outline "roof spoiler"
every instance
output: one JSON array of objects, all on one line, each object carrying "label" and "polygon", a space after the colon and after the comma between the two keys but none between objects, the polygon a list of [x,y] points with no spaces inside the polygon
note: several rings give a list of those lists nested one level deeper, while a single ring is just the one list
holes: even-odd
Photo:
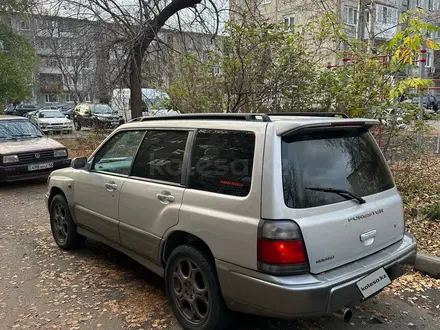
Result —
[{"label": "roof spoiler", "polygon": [[331,121],[317,122],[307,124],[295,125],[290,123],[279,122],[279,123],[276,129],[276,134],[279,136],[288,135],[293,133],[299,130],[310,128],[318,128],[351,127],[364,127],[369,130],[374,126],[376,126],[380,124],[378,120],[361,118],[354,118],[352,119],[348,119]]}]

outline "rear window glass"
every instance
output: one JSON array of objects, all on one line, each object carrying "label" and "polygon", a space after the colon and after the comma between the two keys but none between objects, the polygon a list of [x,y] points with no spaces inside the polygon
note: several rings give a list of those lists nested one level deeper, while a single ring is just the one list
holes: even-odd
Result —
[{"label": "rear window glass", "polygon": [[305,208],[321,206],[348,200],[335,193],[312,190],[308,188],[327,188],[344,189],[357,196],[362,197],[378,193],[390,189],[394,186],[393,180],[388,168],[374,140],[365,128],[343,129],[333,129],[309,130],[302,133],[282,138],[282,163],[284,196],[285,204],[291,208]]}]

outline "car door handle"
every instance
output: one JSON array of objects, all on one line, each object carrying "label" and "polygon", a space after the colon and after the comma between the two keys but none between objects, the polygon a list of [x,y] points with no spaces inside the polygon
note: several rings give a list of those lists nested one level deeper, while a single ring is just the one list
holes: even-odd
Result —
[{"label": "car door handle", "polygon": [[157,194],[156,196],[161,202],[166,204],[170,202],[174,202],[175,199],[174,196],[172,196],[170,192],[164,191],[162,192]]},{"label": "car door handle", "polygon": [[110,181],[110,182],[105,183],[105,187],[108,191],[112,191],[116,190],[118,186],[117,185],[114,181]]}]

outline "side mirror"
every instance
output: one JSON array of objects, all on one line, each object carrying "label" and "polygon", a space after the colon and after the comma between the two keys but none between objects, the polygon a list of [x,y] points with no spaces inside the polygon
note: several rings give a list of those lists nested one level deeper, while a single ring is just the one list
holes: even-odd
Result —
[{"label": "side mirror", "polygon": [[65,118],[70,119],[70,116],[69,115],[65,115]]},{"label": "side mirror", "polygon": [[71,162],[71,167],[75,169],[85,169],[88,161],[87,157],[76,157],[78,158],[73,158]]}]

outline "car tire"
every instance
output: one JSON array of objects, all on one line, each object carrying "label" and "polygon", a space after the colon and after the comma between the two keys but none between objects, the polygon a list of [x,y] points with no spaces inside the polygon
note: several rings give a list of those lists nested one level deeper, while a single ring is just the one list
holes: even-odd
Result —
[{"label": "car tire", "polygon": [[87,238],[77,233],[77,227],[72,218],[70,213],[66,199],[61,194],[57,194],[52,200],[50,206],[50,222],[52,234],[54,239],[56,243],[61,249],[68,250],[74,248],[81,247],[84,243]]},{"label": "car tire", "polygon": [[95,120],[92,120],[91,126],[92,130],[96,130],[100,129],[100,125],[98,121],[99,120],[93,119]]},{"label": "car tire", "polygon": [[74,127],[76,131],[80,131],[82,127],[81,126],[79,122],[75,120],[74,123]]},{"label": "car tire", "polygon": [[232,322],[232,314],[227,308],[222,295],[216,271],[212,261],[206,254],[192,246],[186,245],[182,245],[173,250],[167,261],[165,272],[165,277],[166,293],[172,309],[175,316],[181,325],[186,330],[219,330],[226,329]]}]

